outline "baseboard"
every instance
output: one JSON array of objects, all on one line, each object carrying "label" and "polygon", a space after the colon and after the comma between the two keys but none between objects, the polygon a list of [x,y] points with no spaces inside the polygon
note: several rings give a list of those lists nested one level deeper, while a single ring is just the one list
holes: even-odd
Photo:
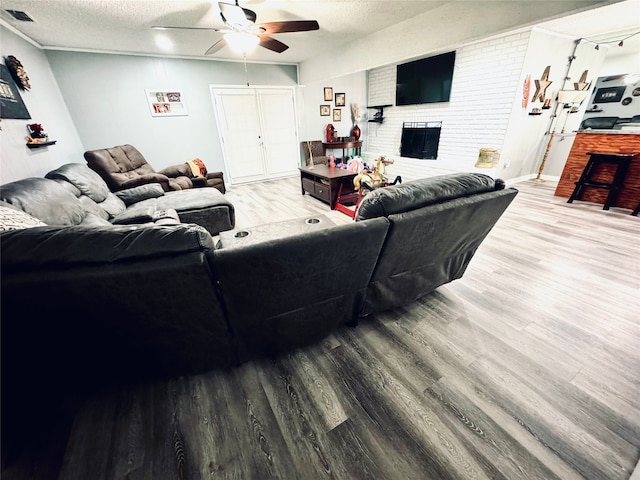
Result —
[{"label": "baseboard", "polygon": [[[534,174],[530,174],[528,175],[522,176],[506,180],[505,179],[505,183],[509,186],[518,183],[528,181],[532,181],[537,176]],[[548,182],[552,182],[557,183],[560,178],[559,176],[545,175],[541,175],[541,180]]]}]

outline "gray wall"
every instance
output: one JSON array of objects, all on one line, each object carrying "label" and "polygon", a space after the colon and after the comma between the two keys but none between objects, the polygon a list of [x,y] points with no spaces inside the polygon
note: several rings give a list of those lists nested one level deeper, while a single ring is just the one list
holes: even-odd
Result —
[{"label": "gray wall", "polygon": [[[108,147],[128,143],[137,147],[153,167],[157,170],[195,158],[202,158],[209,171],[225,171],[209,85],[247,85],[247,76],[242,63],[213,61],[55,51],[48,51],[47,56],[67,106],[76,124],[79,135],[86,150]],[[188,111],[188,116],[152,117],[146,100],[145,89],[182,90]],[[252,86],[265,85],[296,86],[296,67],[288,65],[247,64],[248,78]]]},{"label": "gray wall", "polygon": [[[0,184],[6,183],[28,177],[40,177],[63,164],[73,162],[83,162],[83,146],[45,55],[43,51],[0,25],[0,52],[3,58],[12,54],[22,63],[30,79],[31,89],[27,91],[21,91],[21,96],[32,118],[28,120],[20,119],[3,119],[0,123]],[[39,123],[57,144],[49,147],[31,150],[26,146],[27,124]]]}]

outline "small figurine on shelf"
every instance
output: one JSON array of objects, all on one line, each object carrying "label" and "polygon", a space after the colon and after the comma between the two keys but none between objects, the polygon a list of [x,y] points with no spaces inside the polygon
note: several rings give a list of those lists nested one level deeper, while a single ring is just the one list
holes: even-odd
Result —
[{"label": "small figurine on shelf", "polygon": [[28,124],[27,127],[29,134],[26,138],[29,144],[37,144],[44,143],[48,141],[48,135],[44,132],[43,127],[39,124],[33,123],[35,124]]}]

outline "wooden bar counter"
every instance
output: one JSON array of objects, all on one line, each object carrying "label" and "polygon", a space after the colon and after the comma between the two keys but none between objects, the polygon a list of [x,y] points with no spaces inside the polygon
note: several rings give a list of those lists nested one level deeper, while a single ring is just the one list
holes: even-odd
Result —
[{"label": "wooden bar counter", "polygon": [[[595,132],[581,132],[577,134],[555,192],[556,196],[569,198],[589,159],[588,152],[630,153],[637,154],[632,160],[624,182],[624,187],[621,191],[615,206],[634,210],[640,201],[640,133],[613,133],[605,131],[597,131]],[[580,201],[604,204],[609,191],[597,188],[586,188],[581,197]],[[615,167],[611,165],[603,165],[596,173],[596,180],[611,181]]]}]

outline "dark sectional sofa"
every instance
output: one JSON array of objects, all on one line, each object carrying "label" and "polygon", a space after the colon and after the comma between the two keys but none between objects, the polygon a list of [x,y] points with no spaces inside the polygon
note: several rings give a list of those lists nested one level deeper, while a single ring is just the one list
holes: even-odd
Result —
[{"label": "dark sectional sofa", "polygon": [[218,189],[211,187],[165,192],[160,184],[146,184],[112,193],[103,178],[84,164],[70,163],[50,172],[43,178],[28,178],[0,186],[0,201],[10,204],[39,219],[49,226],[72,226],[76,225],[102,227],[115,225],[161,223],[197,223],[213,235],[233,228],[235,224],[235,211],[233,206]]},{"label": "dark sectional sofa", "polygon": [[475,251],[517,194],[517,189],[504,187],[503,182],[481,174],[454,174],[415,181],[374,191],[364,197],[355,223],[305,231],[232,248],[221,247],[205,229],[195,224],[100,225],[42,226],[0,233],[2,253],[2,390],[26,388],[33,378],[55,379],[55,385],[78,385],[192,373],[237,365],[252,358],[276,355],[316,342],[344,324],[354,325],[362,316],[402,306],[463,275]]}]

